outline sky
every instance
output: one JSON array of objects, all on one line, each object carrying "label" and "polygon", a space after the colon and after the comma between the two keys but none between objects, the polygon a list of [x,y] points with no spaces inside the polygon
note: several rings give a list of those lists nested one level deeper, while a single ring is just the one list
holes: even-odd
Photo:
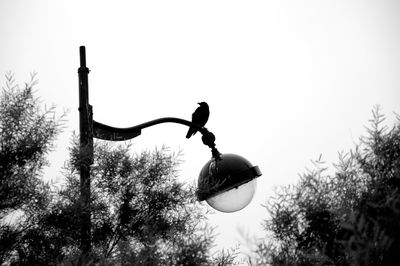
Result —
[{"label": "sky", "polygon": [[[89,99],[96,121],[118,127],[128,127],[157,118],[173,116],[189,120],[199,101],[206,101],[210,107],[210,117],[206,127],[216,135],[216,144],[220,152],[239,154],[260,167],[263,174],[259,179],[256,195],[248,207],[239,212],[230,214],[216,213],[209,216],[210,223],[217,227],[217,248],[235,247],[243,234],[258,238],[266,236],[261,226],[268,213],[262,205],[273,195],[274,188],[287,184],[295,184],[306,167],[311,167],[311,161],[322,155],[328,166],[337,161],[338,152],[353,149],[368,124],[374,104],[379,104],[387,118],[386,123],[391,126],[395,120],[394,112],[400,114],[400,2],[395,0],[275,1],[226,1],[116,1],[0,0],[0,75],[12,70],[19,84],[29,80],[29,72],[38,72],[37,94],[44,103],[56,105],[59,114],[67,109],[66,128],[58,138],[56,149],[50,156],[51,166],[45,171],[45,178],[61,183],[63,177],[60,169],[67,157],[72,131],[79,131],[78,88],[79,46],[85,45],[87,55],[87,65],[91,71],[89,75]],[[188,128],[177,124],[163,124],[142,131],[142,135],[132,140],[132,153],[168,145],[172,151],[183,151],[180,179],[188,184],[196,182],[200,169],[211,157],[209,149],[203,145],[199,133],[188,140],[184,137]]]}]

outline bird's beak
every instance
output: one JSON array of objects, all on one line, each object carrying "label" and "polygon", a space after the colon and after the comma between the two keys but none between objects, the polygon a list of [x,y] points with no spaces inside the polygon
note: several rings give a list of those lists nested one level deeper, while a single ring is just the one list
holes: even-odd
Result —
[{"label": "bird's beak", "polygon": [[198,105],[201,105],[199,102]]}]

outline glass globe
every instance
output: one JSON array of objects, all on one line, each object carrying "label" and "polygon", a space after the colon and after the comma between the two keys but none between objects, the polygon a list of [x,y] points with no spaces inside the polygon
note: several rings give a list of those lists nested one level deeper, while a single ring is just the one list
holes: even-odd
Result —
[{"label": "glass globe", "polygon": [[233,212],[241,210],[249,204],[253,197],[256,189],[256,178],[262,175],[258,166],[254,166],[247,160],[241,156],[234,154],[221,154],[218,156],[213,158],[204,165],[199,175],[197,192],[198,200],[201,201],[205,200],[210,206],[219,211],[224,212]]},{"label": "glass globe", "polygon": [[238,211],[246,207],[251,201],[255,193],[257,185],[256,179],[254,179],[249,182],[243,184],[236,188],[233,188],[227,191],[212,197],[205,201],[213,208],[219,211],[227,213],[234,212]]}]

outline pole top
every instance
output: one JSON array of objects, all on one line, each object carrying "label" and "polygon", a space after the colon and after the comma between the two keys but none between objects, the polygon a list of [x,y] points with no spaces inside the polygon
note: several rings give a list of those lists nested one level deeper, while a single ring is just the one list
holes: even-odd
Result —
[{"label": "pole top", "polygon": [[85,46],[80,46],[80,66],[82,67],[86,67],[86,57]]}]

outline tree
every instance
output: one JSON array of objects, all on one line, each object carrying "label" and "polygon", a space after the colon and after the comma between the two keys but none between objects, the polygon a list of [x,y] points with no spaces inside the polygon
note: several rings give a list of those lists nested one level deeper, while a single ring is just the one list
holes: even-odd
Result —
[{"label": "tree", "polygon": [[[41,180],[42,168],[47,165],[46,155],[52,150],[54,141],[63,124],[62,117],[56,119],[53,108],[42,110],[38,99],[34,97],[33,88],[37,83],[36,74],[31,74],[31,79],[22,90],[15,83],[13,73],[5,74],[6,86],[2,88],[0,99],[0,263],[10,256],[20,240],[21,236],[33,222],[35,214],[45,206],[49,198],[49,187]],[[19,221],[10,221],[12,212],[19,217]]]},{"label": "tree", "polygon": [[[205,223],[205,213],[195,201],[194,187],[186,187],[177,180],[178,156],[168,152],[165,148],[151,152],[146,151],[134,156],[129,155],[130,145],[114,145],[104,142],[95,142],[95,161],[91,171],[92,183],[91,209],[92,213],[92,235],[93,253],[90,259],[95,264],[100,263],[108,265],[232,265],[234,258],[232,252],[214,256],[209,251],[213,243],[212,229]],[[65,186],[59,193],[57,199],[49,205],[47,214],[43,216],[34,231],[41,232],[44,243],[54,243],[49,247],[44,245],[38,250],[34,242],[26,243],[26,257],[30,257],[30,263],[35,260],[43,261],[43,254],[52,254],[45,259],[68,265],[78,263],[79,247],[79,199],[78,144],[75,136],[70,153],[70,158],[64,170],[67,181]]]},{"label": "tree", "polygon": [[[177,180],[178,172],[177,168],[180,162],[178,154],[171,153],[165,148],[151,152],[147,151],[134,155],[130,155],[130,144],[114,145],[103,141],[94,143],[94,164],[91,170],[92,185],[91,212],[93,253],[88,261],[94,265],[234,265],[234,253],[228,252],[209,254],[214,240],[213,229],[206,224],[205,211],[196,201],[193,186],[186,186]],[[54,140],[63,121],[54,117],[54,109],[41,111],[40,102],[33,97],[32,87],[36,84],[35,75],[22,91],[14,84],[13,75],[7,75],[7,89],[3,89],[0,105],[1,121],[1,180],[0,195],[1,199],[0,256],[0,262],[12,265],[74,265],[79,263],[80,224],[79,197],[79,148],[77,137],[73,137],[70,150],[70,156],[64,167],[65,184],[60,190],[53,190],[41,180],[42,169],[47,164],[46,155],[52,149]],[[7,214],[17,210],[22,210],[18,220],[7,220]]]},{"label": "tree", "polygon": [[377,106],[374,110],[370,128],[367,129],[367,136],[360,139],[360,143],[355,150],[345,154],[340,154],[338,163],[333,174],[327,174],[328,169],[320,159],[314,162],[314,169],[300,176],[299,184],[282,188],[275,198],[266,205],[271,218],[265,221],[265,229],[272,234],[274,241],[261,242],[256,250],[256,264],[289,265],[389,265],[389,262],[400,260],[400,226],[398,222],[400,217],[400,119],[391,130],[381,125],[384,119]]}]

